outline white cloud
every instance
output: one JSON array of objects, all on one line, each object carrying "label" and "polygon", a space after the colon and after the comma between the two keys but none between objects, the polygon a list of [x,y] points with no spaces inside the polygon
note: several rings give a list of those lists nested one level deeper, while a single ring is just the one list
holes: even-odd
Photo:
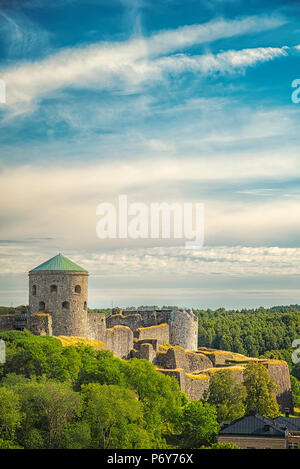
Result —
[{"label": "white cloud", "polygon": [[[282,18],[254,16],[238,20],[229,21],[223,20],[215,20],[204,24],[181,27],[175,30],[159,32],[147,38],[135,38],[123,43],[102,43],[81,47],[65,49],[42,60],[34,62],[27,62],[2,70],[1,78],[5,80],[7,87],[7,106],[18,108],[13,110],[14,113],[26,112],[32,109],[32,102],[56,90],[67,87],[88,87],[105,88],[130,86],[135,87],[150,79],[156,79],[152,72],[156,69],[157,79],[163,70],[159,70],[162,64],[170,66],[173,62],[154,61],[156,56],[173,52],[198,44],[214,41],[218,39],[240,35],[277,27],[285,23]],[[284,53],[279,49],[265,48],[255,51],[248,50],[236,52],[232,51],[214,57],[210,55],[194,59],[193,67],[199,66],[203,71],[208,70],[250,65],[257,61],[267,60]],[[186,61],[191,67],[191,59],[184,58],[186,67]],[[181,57],[181,67],[184,65]]]},{"label": "white cloud", "polygon": [[[104,252],[95,251],[91,252],[87,250],[80,253],[73,249],[66,248],[64,253],[78,263],[83,266],[95,277],[100,277],[124,279],[140,277],[141,271],[146,278],[153,280],[164,271],[164,283],[173,278],[175,282],[184,277],[190,280],[191,285],[197,278],[206,277],[215,278],[216,275],[233,278],[242,277],[249,278],[263,276],[287,276],[300,274],[300,248],[284,248],[276,247],[219,246],[213,247],[205,246],[198,250],[188,250],[182,247],[154,247],[131,249],[116,249]],[[15,274],[24,273],[57,253],[57,249],[34,242],[29,245],[23,244],[0,244],[1,274]]]},{"label": "white cloud", "polygon": [[248,66],[252,66],[260,62],[264,62],[272,60],[277,57],[283,56],[287,56],[287,47],[285,46],[281,48],[265,47],[251,49],[235,50],[231,50],[215,54],[207,54],[194,56],[180,55],[159,59],[152,65],[162,71],[166,70],[167,71],[177,73],[181,73],[185,71],[196,72],[200,72],[203,74],[211,74],[217,72],[232,72],[238,69],[242,70]]},{"label": "white cloud", "polygon": [[[238,181],[240,185],[261,179],[264,183],[286,177],[300,177],[296,154],[283,157],[279,154],[257,155],[250,159],[237,156],[203,158],[199,160],[187,157],[179,161],[167,158],[139,160],[89,163],[65,164],[58,167],[30,165],[16,168],[4,168],[0,174],[0,184],[2,192],[8,195],[1,202],[2,221],[0,232],[0,239],[24,239],[24,237],[54,237],[64,246],[77,246],[82,248],[118,246],[118,241],[110,240],[103,242],[96,238],[95,226],[99,218],[95,215],[96,206],[101,202],[117,202],[118,194],[128,194],[129,202],[143,201],[149,203],[157,201],[178,202],[194,201],[205,203],[206,219],[206,241],[218,244],[223,242],[238,243],[251,243],[278,242],[290,237],[296,238],[300,228],[300,219],[294,215],[299,211],[299,199],[281,198],[249,199],[245,201],[220,195],[218,200],[216,196],[202,195],[201,184],[211,182],[215,187],[225,183],[229,188],[231,183]],[[200,190],[190,195],[190,183],[198,184]]]}]

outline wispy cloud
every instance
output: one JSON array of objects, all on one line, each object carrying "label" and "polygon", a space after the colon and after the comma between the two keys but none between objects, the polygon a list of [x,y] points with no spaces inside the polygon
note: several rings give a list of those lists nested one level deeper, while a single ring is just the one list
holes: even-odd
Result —
[{"label": "wispy cloud", "polygon": [[180,55],[167,57],[157,60],[153,65],[161,70],[176,73],[182,73],[186,71],[193,72],[200,72],[203,74],[209,74],[217,72],[223,73],[228,72],[233,72],[237,69],[243,70],[245,67],[252,66],[260,62],[264,62],[272,60],[277,57],[288,55],[287,48],[288,47],[284,46],[280,48],[273,48],[273,47],[236,50],[231,50],[215,54],[206,54],[194,56]]},{"label": "wispy cloud", "polygon": [[174,71],[185,68],[206,72],[227,70],[231,67],[245,67],[259,61],[269,60],[285,53],[285,49],[267,48],[260,48],[256,50],[229,51],[215,55],[207,55],[193,58],[189,57],[157,58],[162,55],[180,51],[196,44],[208,43],[218,39],[253,33],[282,25],[285,21],[281,18],[263,17],[249,17],[238,20],[215,20],[204,24],[181,27],[175,30],[163,31],[146,38],[135,38],[122,43],[102,43],[90,45],[86,47],[69,48],[50,56],[43,60],[25,63],[3,70],[1,75],[7,85],[7,106],[19,109],[13,109],[15,113],[32,110],[32,103],[46,95],[59,89],[71,87],[105,89],[115,87],[125,88],[139,85],[155,78],[154,74],[156,70],[156,78],[160,79],[165,67]]},{"label": "wispy cloud", "polygon": [[20,9],[6,11],[0,9],[0,38],[2,43],[5,47],[5,52],[8,59],[22,60],[27,59],[34,53],[36,58],[49,52],[49,40],[50,36],[49,32],[43,29],[36,23],[27,16],[21,13]]}]

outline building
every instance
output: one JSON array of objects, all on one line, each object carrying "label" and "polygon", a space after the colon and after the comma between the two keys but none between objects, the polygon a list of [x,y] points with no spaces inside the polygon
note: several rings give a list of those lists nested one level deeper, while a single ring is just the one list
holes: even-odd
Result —
[{"label": "building", "polygon": [[264,417],[258,414],[256,408],[252,407],[248,414],[241,418],[231,422],[224,422],[219,433],[218,441],[221,443],[233,443],[242,449],[292,449],[300,447],[300,418],[280,417],[273,419]]},{"label": "building", "polygon": [[60,254],[59,254],[36,267],[29,272],[29,308],[30,314],[41,313],[46,312],[52,315],[52,334],[56,336],[60,335],[86,337],[88,336],[88,320],[87,316],[88,300],[88,272],[84,269]]}]

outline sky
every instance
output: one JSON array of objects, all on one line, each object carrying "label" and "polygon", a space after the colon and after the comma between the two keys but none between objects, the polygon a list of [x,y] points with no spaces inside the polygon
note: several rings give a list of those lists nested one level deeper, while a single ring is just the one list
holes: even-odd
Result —
[{"label": "sky", "polygon": [[[27,271],[60,252],[89,270],[89,306],[175,305],[198,308],[238,308],[300,303],[300,203],[299,105],[292,101],[292,82],[300,77],[300,6],[298,1],[180,0],[12,0],[0,0],[0,78],[6,85],[6,102],[0,104],[0,305],[28,304]],[[127,194],[129,202],[158,203],[203,203],[205,212],[205,240],[202,248],[186,250],[182,239],[99,239],[96,234],[96,207],[103,202],[116,203],[120,194]]]}]

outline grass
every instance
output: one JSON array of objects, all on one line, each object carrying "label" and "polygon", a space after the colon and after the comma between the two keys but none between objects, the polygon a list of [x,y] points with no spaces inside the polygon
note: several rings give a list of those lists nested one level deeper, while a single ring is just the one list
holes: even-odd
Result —
[{"label": "grass", "polygon": [[167,343],[164,344],[159,346],[159,350],[167,350],[172,349],[179,350],[183,350],[183,348],[177,345],[175,346],[173,346]]},{"label": "grass", "polygon": [[34,313],[30,316],[33,317],[49,317],[50,315],[49,313],[39,312],[35,313]]},{"label": "grass", "polygon": [[154,329],[164,327],[168,327],[168,324],[164,323],[162,323],[162,324],[150,326],[148,327],[142,327],[137,329],[137,331],[140,331]]},{"label": "grass", "polygon": [[97,350],[105,348],[105,346],[103,342],[91,339],[83,338],[84,337],[64,336],[57,336],[57,339],[61,340],[62,346],[72,346],[83,345],[90,346]]},{"label": "grass", "polygon": [[194,380],[208,380],[210,379],[209,375],[201,374],[202,375],[198,374],[200,375],[188,374],[187,372],[186,377]]}]

